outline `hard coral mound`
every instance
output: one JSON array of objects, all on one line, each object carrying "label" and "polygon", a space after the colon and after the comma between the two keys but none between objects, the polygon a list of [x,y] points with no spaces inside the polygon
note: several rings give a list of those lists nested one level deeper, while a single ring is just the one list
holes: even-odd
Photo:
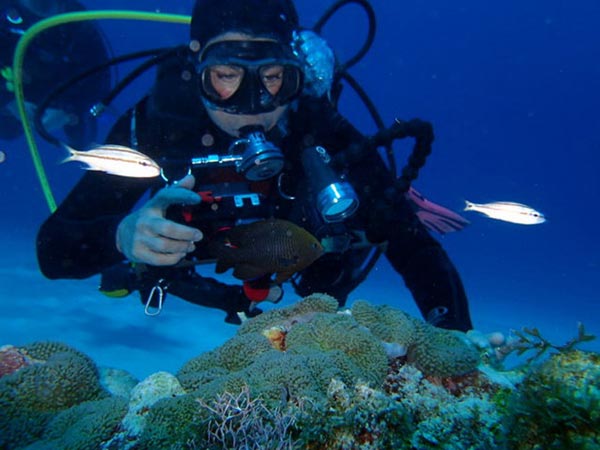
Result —
[{"label": "hard coral mound", "polygon": [[462,375],[475,370],[480,362],[480,355],[478,350],[466,337],[464,333],[437,328],[427,324],[421,324],[417,329],[414,342],[409,348],[407,356],[408,362],[414,365],[426,375],[440,377],[446,377]]},{"label": "hard coral mound", "polygon": [[409,362],[419,368],[427,376],[447,377],[465,374],[476,369],[480,361],[479,352],[463,333],[437,328],[418,320],[395,308],[385,305],[372,305],[365,301],[356,301],[352,307],[352,316],[362,325],[366,327],[376,336],[383,341],[388,351],[395,349],[396,355],[389,356],[401,356],[406,354]]},{"label": "hard coral mound", "polygon": [[225,389],[240,390],[247,383],[253,395],[258,392],[275,401],[280,399],[282,390],[292,397],[316,396],[325,394],[332,376],[351,382],[361,379],[376,384],[382,384],[387,368],[387,358],[379,339],[367,329],[360,326],[352,316],[337,313],[337,301],[331,297],[323,294],[314,294],[290,307],[267,312],[243,324],[236,336],[219,348],[188,362],[177,375],[186,390],[196,392],[206,398],[217,395]]},{"label": "hard coral mound", "polygon": [[42,439],[29,446],[25,450],[59,450],[63,449],[76,450],[85,450],[95,448],[99,449],[106,442],[112,438],[127,410],[127,401],[122,397],[109,397],[101,400],[85,402],[61,412],[50,421],[43,435]]},{"label": "hard coral mound", "polygon": [[98,371],[93,361],[86,355],[64,344],[51,342],[44,342],[22,347],[24,351],[37,361],[33,364],[25,366],[14,372],[0,378],[0,448],[15,448],[40,437],[46,424],[59,412],[86,401],[100,399],[107,395],[100,385]]}]

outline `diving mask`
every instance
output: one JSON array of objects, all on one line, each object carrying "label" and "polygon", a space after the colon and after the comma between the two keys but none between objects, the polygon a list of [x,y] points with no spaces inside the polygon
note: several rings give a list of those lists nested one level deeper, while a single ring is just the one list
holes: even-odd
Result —
[{"label": "diving mask", "polygon": [[268,40],[259,41],[223,41],[211,44],[201,53],[197,67],[201,92],[207,106],[232,114],[257,114],[269,112],[292,101],[302,90],[303,74],[300,65],[291,50],[277,42]]}]

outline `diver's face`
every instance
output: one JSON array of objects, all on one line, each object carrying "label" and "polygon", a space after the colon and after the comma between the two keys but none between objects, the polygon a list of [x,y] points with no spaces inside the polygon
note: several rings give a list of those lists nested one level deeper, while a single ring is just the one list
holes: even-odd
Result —
[{"label": "diver's face", "polygon": [[[261,126],[267,131],[273,128],[285,114],[288,108],[287,104],[278,107],[270,112],[255,114],[232,114],[216,108],[206,107],[207,112],[211,120],[222,130],[231,136],[240,137],[239,130],[246,126]],[[236,68],[231,66],[215,66],[210,73],[211,81],[215,89],[222,98],[227,99],[239,87],[241,74],[236,72]],[[281,74],[284,69],[280,66],[276,65],[266,68],[265,73],[261,73],[263,83],[271,94],[275,95],[281,86]],[[229,32],[221,35],[208,42],[207,45],[230,40],[260,41],[266,39],[253,37],[242,33]]]}]

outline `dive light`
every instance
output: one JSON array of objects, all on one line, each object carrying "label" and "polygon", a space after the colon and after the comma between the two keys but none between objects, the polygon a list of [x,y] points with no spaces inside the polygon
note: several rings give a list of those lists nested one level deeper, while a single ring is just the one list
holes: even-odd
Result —
[{"label": "dive light", "polygon": [[315,200],[317,209],[326,222],[339,222],[351,216],[357,209],[359,205],[358,196],[350,184],[339,177],[329,165],[331,159],[325,148],[318,146],[306,148],[302,154],[302,163],[305,171],[309,189],[313,193]]}]

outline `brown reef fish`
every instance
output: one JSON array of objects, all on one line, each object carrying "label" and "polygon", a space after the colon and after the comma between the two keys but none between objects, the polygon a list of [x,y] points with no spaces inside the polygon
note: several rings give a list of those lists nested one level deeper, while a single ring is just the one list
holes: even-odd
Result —
[{"label": "brown reef fish", "polygon": [[295,273],[307,267],[322,255],[323,249],[319,241],[307,231],[291,222],[278,219],[269,219],[241,225],[219,232],[216,237],[209,245],[210,255],[217,260],[216,273],[222,273],[233,267],[233,274],[237,279],[248,280],[256,278],[272,273],[276,274],[275,283],[281,283],[287,280]]}]

